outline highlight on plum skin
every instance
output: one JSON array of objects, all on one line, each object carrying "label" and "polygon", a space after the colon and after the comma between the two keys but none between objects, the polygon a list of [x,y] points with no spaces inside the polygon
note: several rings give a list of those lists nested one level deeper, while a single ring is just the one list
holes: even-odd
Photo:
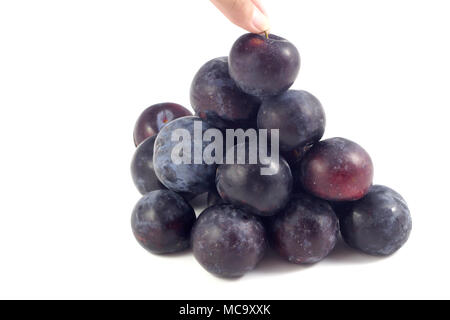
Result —
[{"label": "highlight on plum skin", "polygon": [[256,126],[256,115],[261,102],[258,98],[247,94],[240,90],[233,80],[230,78],[228,70],[228,57],[221,57],[209,61],[201,67],[195,76],[191,85],[190,94],[190,100],[193,108],[198,116],[215,127],[220,129],[239,128],[248,128]]},{"label": "highlight on plum skin", "polygon": [[132,229],[137,241],[147,250],[156,254],[165,254],[178,252],[188,248],[190,245],[190,233],[196,218],[194,210],[181,196],[170,190],[157,190],[149,193],[142,197],[136,205],[133,211],[131,222]]},{"label": "highlight on plum skin", "polygon": [[197,261],[209,272],[217,276],[230,278],[241,277],[246,273],[254,269],[264,256],[267,246],[267,242],[265,230],[260,220],[256,217],[233,205],[219,204],[208,208],[201,213],[194,226],[192,232],[192,246],[194,255]]},{"label": "highlight on plum skin", "polygon": [[287,207],[279,214],[269,219],[267,224],[270,242],[276,251],[285,259],[292,263],[299,264],[309,264],[316,263],[322,260],[331,253],[335,246],[338,238],[339,230],[339,224],[338,219],[329,204],[325,201],[303,193],[296,193],[291,200]]},{"label": "highlight on plum skin", "polygon": [[168,123],[175,119],[187,116],[192,116],[192,114],[189,110],[178,104],[174,103],[159,103],[151,106],[144,110],[139,117],[135,125],[133,137],[134,137],[134,142],[137,147],[140,144],[149,137],[156,136],[163,127]]},{"label": "highlight on plum skin", "polygon": [[368,153],[360,146],[354,142],[343,138],[332,138],[316,143],[306,154],[297,167],[297,175],[303,189],[315,196],[330,201],[352,201],[357,200],[366,195],[372,184],[373,174],[374,170],[372,161]]},{"label": "highlight on plum skin", "polygon": [[378,256],[387,256],[392,254],[399,250],[408,240],[412,227],[412,221],[409,209],[407,203],[401,195],[395,191],[385,186],[379,185],[374,185],[366,196],[359,200],[354,202],[349,202],[338,207],[339,215],[341,223],[341,233],[346,243],[350,246],[367,254]]},{"label": "highlight on plum skin", "polygon": [[289,89],[296,79],[300,69],[300,56],[296,47],[287,40],[272,34],[267,39],[264,35],[250,34],[245,34],[238,39],[234,44],[229,55],[229,71],[231,77],[244,92],[263,98],[265,97],[277,95]]}]

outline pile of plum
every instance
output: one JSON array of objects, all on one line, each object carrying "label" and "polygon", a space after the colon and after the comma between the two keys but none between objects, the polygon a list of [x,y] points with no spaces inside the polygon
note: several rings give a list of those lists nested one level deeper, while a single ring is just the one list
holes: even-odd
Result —
[{"label": "pile of plum", "polygon": [[[283,258],[295,264],[312,264],[324,259],[334,248],[340,234],[349,246],[371,255],[383,256],[392,254],[404,245],[410,234],[412,223],[408,207],[402,196],[388,187],[372,184],[373,164],[369,154],[358,144],[343,138],[321,139],[325,130],[325,113],[317,97],[305,91],[289,90],[298,75],[300,67],[300,56],[295,46],[285,39],[272,35],[245,34],[235,42],[228,57],[216,58],[203,65],[196,75],[191,86],[191,103],[196,115],[178,104],[164,103],[151,106],[142,113],[135,126],[134,138],[137,148],[132,163],[132,176],[137,188],[144,196],[135,206],[132,216],[132,230],[139,243],[150,252],[158,254],[175,253],[191,247],[198,262],[209,272],[222,277],[238,277],[255,268],[270,245]],[[171,156],[178,142],[172,135],[178,129],[185,129],[194,139],[194,127],[200,121],[203,132],[213,127],[219,130],[236,129],[279,129],[280,161],[262,162],[259,158],[252,164],[239,162],[220,164],[203,161],[191,163],[174,163]],[[190,201],[197,196],[208,192],[208,206],[197,219]],[[192,148],[206,148],[210,142],[192,143]],[[274,174],[261,175],[262,167],[270,167]],[[247,142],[233,145],[234,151],[243,146],[250,152]],[[274,139],[269,135],[269,143]]]}]

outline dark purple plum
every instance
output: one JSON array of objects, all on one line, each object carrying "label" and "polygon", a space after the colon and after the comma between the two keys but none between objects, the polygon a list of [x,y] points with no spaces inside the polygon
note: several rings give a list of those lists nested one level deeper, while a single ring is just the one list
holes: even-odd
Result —
[{"label": "dark purple plum", "polygon": [[304,190],[320,198],[331,201],[353,201],[362,198],[368,191],[372,184],[373,174],[373,166],[372,161],[368,153],[359,145],[351,141],[341,138],[333,138],[316,143],[308,152],[300,163],[298,170],[295,171]]},{"label": "dark purple plum", "polygon": [[284,211],[268,220],[268,224],[267,228],[272,246],[282,257],[293,263],[300,264],[310,264],[318,262],[325,258],[334,248],[338,239],[339,227],[338,219],[329,204],[325,201],[306,194],[296,193]]},{"label": "dark purple plum", "polygon": [[[193,194],[198,195],[207,192],[213,188],[216,171],[216,164],[207,164],[202,158],[198,165],[194,163],[195,159],[194,152],[195,145],[197,144],[202,152],[211,143],[202,140],[202,136],[195,142],[194,127],[195,123],[200,126],[202,135],[206,130],[212,127],[198,117],[192,116],[177,119],[169,123],[161,130],[156,139],[154,153],[154,166],[155,172],[158,178],[164,186],[173,191]],[[190,162],[177,164],[172,161],[172,153],[174,149],[185,143],[189,141],[190,147]],[[189,140],[172,141],[172,136],[178,129],[182,129],[189,134]],[[185,156],[184,151],[181,148],[178,155]]]},{"label": "dark purple plum", "polygon": [[156,136],[161,129],[168,123],[173,120],[178,118],[188,116],[192,116],[192,113],[181,105],[174,103],[162,103],[151,106],[142,112],[136,123],[134,131],[134,141],[136,146],[137,146],[149,137]]},{"label": "dark purple plum", "polygon": [[412,219],[407,204],[401,195],[395,191],[387,187],[375,184],[364,198],[354,202],[350,202],[340,208],[341,233],[346,243],[350,246],[370,255],[381,256],[391,255],[402,247],[408,239],[412,228]]},{"label": "dark purple plum", "polygon": [[141,143],[137,148],[134,155],[131,166],[131,171],[133,180],[135,185],[141,194],[145,194],[155,190],[166,189],[164,185],[159,181],[155,173],[153,164],[153,160],[154,144],[157,136],[152,136]]},{"label": "dark purple plum", "polygon": [[299,72],[300,66],[300,56],[298,51],[294,45],[288,41],[280,37],[270,34],[268,40],[264,35],[250,34],[245,34],[238,39],[234,44],[229,55],[229,72],[231,77],[244,92],[260,97],[264,97],[276,95],[288,90],[294,82]]},{"label": "dark purple plum", "polygon": [[191,104],[197,115],[201,118],[209,123],[214,127],[222,129],[233,128],[244,128],[255,127],[256,123],[255,118],[261,103],[259,99],[253,96],[247,94],[240,90],[235,83],[230,77],[228,71],[228,61],[227,57],[220,57],[212,60],[206,63],[196,74],[191,86],[190,95]]},{"label": "dark purple plum", "polygon": [[[293,184],[293,179],[290,168],[286,161],[280,155],[278,163],[273,158],[269,164],[263,164],[258,160],[256,164],[251,164],[247,161],[243,164],[238,164],[235,160],[234,164],[224,164],[219,166],[217,170],[216,181],[217,190],[222,199],[226,202],[242,207],[255,214],[262,216],[270,216],[275,214],[286,206],[289,200]],[[261,168],[266,168],[271,167],[275,174],[269,175],[261,175]],[[237,145],[234,150],[235,158],[237,154]],[[248,147],[246,151],[248,155]]]},{"label": "dark purple plum", "polygon": [[188,248],[190,244],[190,233],[196,218],[193,208],[179,195],[169,190],[157,190],[147,194],[138,202],[133,211],[131,223],[133,232],[137,240],[144,248],[153,253],[158,254],[164,254],[178,252]]},{"label": "dark purple plum", "polygon": [[194,255],[197,260],[206,270],[215,275],[222,277],[239,277],[255,268],[263,257],[267,246],[266,236],[264,228],[260,220],[256,217],[238,208],[231,205],[221,204],[206,209],[199,217],[192,230],[192,246]]},{"label": "dark purple plum", "polygon": [[301,149],[318,141],[322,138],[325,130],[325,114],[321,104],[317,98],[311,94],[305,91],[290,90],[277,96],[268,98],[264,100],[258,113],[257,120],[257,125],[259,129],[268,129],[269,134],[271,129],[279,129],[279,137],[280,149],[283,153]]}]

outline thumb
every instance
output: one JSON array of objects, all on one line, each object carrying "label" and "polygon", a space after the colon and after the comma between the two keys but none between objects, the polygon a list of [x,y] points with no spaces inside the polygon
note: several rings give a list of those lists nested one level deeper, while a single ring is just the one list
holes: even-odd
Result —
[{"label": "thumb", "polygon": [[260,0],[210,0],[231,22],[252,33],[261,33],[270,29],[270,25],[269,20]]}]

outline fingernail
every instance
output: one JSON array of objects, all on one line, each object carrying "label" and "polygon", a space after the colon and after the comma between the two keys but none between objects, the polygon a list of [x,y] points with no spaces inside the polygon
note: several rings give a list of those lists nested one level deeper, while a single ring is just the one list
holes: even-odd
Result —
[{"label": "fingernail", "polygon": [[259,32],[263,32],[270,29],[270,24],[269,20],[259,9],[255,7],[253,14],[252,23],[254,28],[258,30]]}]

